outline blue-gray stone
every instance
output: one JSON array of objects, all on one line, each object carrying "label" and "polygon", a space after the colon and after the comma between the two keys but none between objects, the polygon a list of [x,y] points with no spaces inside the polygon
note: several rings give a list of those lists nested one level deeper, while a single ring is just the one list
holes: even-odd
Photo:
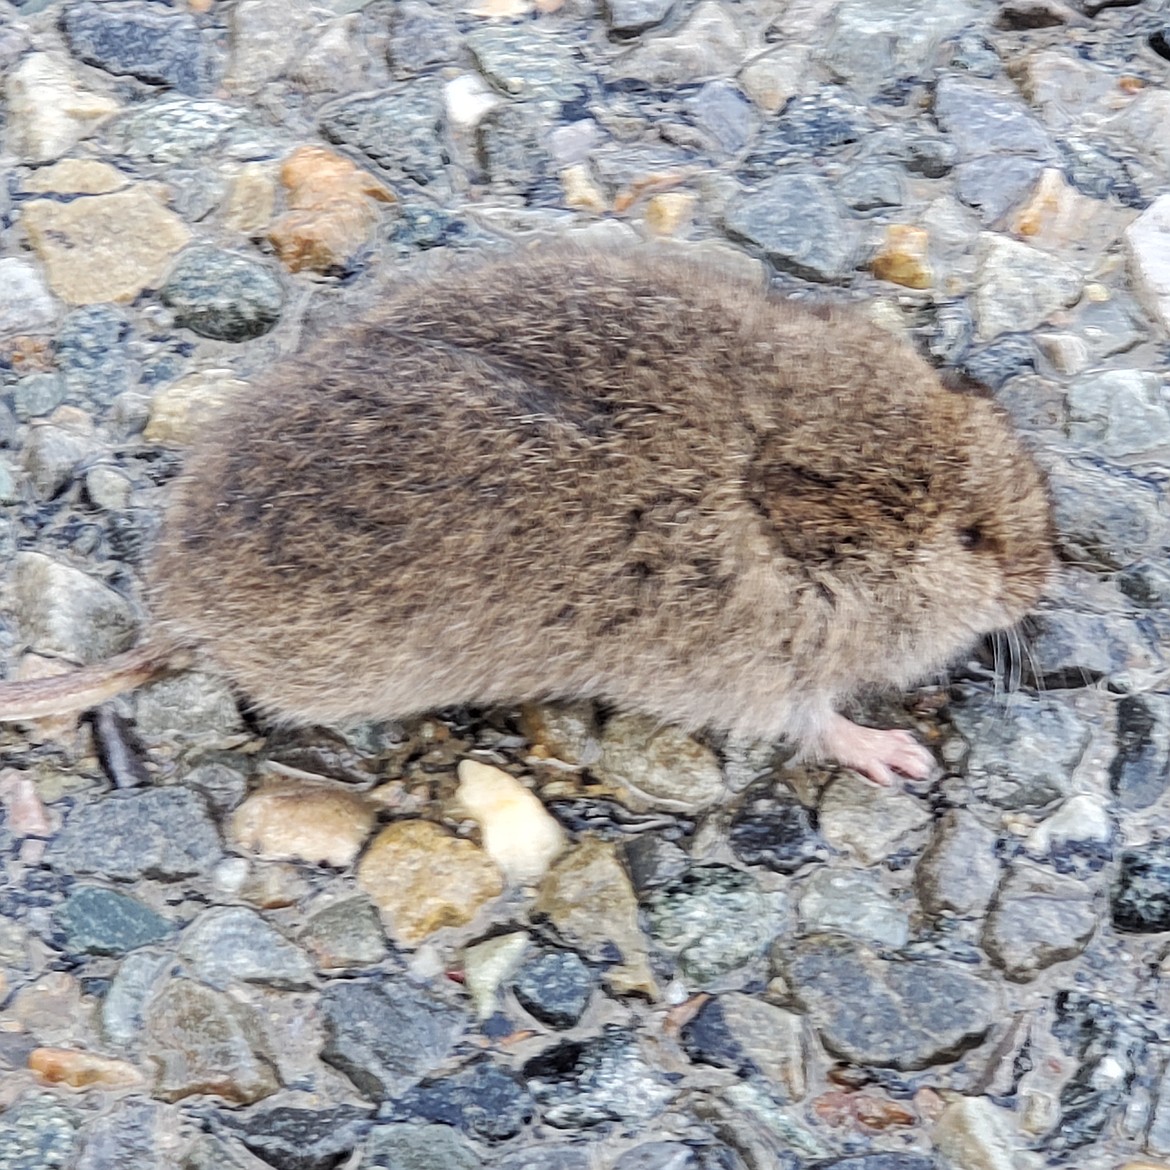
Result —
[{"label": "blue-gray stone", "polygon": [[160,292],[160,297],[174,312],[176,324],[205,337],[234,342],[251,340],[269,331],[276,323],[283,307],[284,295],[280,280],[267,268],[235,253],[207,247],[197,247],[184,251]]},{"label": "blue-gray stone", "polygon": [[173,930],[172,924],[134,898],[98,886],[78,885],[53,915],[54,924],[65,934],[65,947],[69,952],[116,956],[167,938]]}]

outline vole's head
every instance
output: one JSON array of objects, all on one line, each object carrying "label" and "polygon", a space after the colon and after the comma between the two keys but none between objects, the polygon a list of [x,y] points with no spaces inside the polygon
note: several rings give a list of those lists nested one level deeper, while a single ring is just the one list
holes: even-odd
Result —
[{"label": "vole's head", "polygon": [[767,522],[774,548],[825,600],[830,643],[848,660],[836,664],[844,681],[906,684],[943,665],[986,633],[1016,624],[1040,597],[1053,567],[1049,500],[1038,470],[998,410],[989,401],[945,390],[932,373],[916,361],[906,373],[922,375],[920,388],[853,396],[836,394],[825,411],[815,411],[798,427],[765,435],[758,445],[749,478],[753,502]]}]

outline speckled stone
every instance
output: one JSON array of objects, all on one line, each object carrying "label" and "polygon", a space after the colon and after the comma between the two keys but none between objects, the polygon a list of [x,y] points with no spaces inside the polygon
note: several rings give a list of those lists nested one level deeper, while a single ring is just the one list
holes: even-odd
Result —
[{"label": "speckled stone", "polygon": [[172,924],[132,897],[96,886],[78,885],[53,915],[56,926],[64,932],[66,949],[75,954],[119,956],[130,950],[163,940],[173,932]]},{"label": "speckled stone", "polygon": [[364,1145],[364,1160],[371,1166],[384,1167],[388,1170],[433,1170],[437,1165],[447,1170],[479,1170],[484,1165],[471,1146],[447,1124],[400,1123],[378,1126],[372,1131]]},{"label": "speckled stone", "polygon": [[919,898],[925,910],[934,917],[943,914],[970,915],[981,914],[990,902],[1000,878],[1000,865],[995,855],[996,833],[984,825],[971,813],[962,809],[950,809],[935,826],[931,840],[918,862],[915,873]]},{"label": "speckled stone", "polygon": [[78,1130],[82,1121],[79,1114],[48,1094],[29,1093],[0,1114],[0,1164],[7,1170],[71,1170],[79,1143]]},{"label": "speckled stone", "polygon": [[366,1097],[378,1102],[393,1097],[438,1066],[447,1056],[465,1021],[462,1013],[402,981],[383,979],[335,983],[325,988],[319,1000],[325,1036],[321,1057],[346,1075]]},{"label": "speckled stone", "polygon": [[197,672],[188,672],[161,679],[140,689],[134,696],[136,726],[146,738],[164,739],[178,737],[216,742],[238,736],[243,729],[243,723],[234,693],[222,678]]},{"label": "speckled stone", "polygon": [[389,1120],[440,1121],[458,1127],[471,1137],[494,1143],[513,1137],[533,1118],[534,1110],[532,1099],[522,1081],[514,1074],[492,1061],[484,1059],[472,1062],[455,1072],[409,1089],[385,1104],[379,1114]]},{"label": "speckled stone", "polygon": [[95,3],[89,0],[67,6],[62,18],[62,27],[71,51],[81,60],[112,74],[129,75],[150,84],[170,87],[182,93],[195,95],[206,93],[212,85],[212,64],[195,21],[190,15],[147,3]]},{"label": "speckled stone", "polygon": [[202,336],[228,341],[245,341],[259,336],[271,329],[279,318],[284,302],[283,287],[269,269],[239,254],[206,247],[196,247],[185,252],[175,264],[159,294],[162,301],[173,310],[177,324]]},{"label": "speckled stone", "polygon": [[824,934],[789,943],[781,939],[775,958],[792,991],[805,1008],[830,1053],[861,1065],[881,1065],[905,1070],[923,1068],[941,1060],[951,1059],[980,1041],[998,1018],[999,1000],[992,983],[957,964],[930,959],[909,963],[881,960],[854,940]]},{"label": "speckled stone", "polygon": [[306,955],[259,915],[244,907],[213,907],[202,914],[184,931],[178,952],[203,982],[215,988],[226,989],[235,981],[262,984],[284,990],[300,990],[312,985],[313,968]]},{"label": "speckled stone", "polygon": [[904,946],[909,937],[909,916],[906,909],[898,906],[865,871],[821,870],[811,876],[805,885],[799,900],[798,909],[803,928],[810,933],[840,932],[892,948]]},{"label": "speckled stone", "polygon": [[618,76],[641,81],[653,86],[665,88],[728,73],[740,64],[745,54],[746,42],[744,34],[730,12],[714,0],[703,0],[694,9],[686,23],[671,35],[647,39],[617,61],[616,70]]},{"label": "speckled stone", "polygon": [[525,960],[512,981],[517,998],[526,1011],[548,1026],[559,1029],[572,1028],[581,1018],[593,990],[594,980],[591,971],[573,951],[547,951]]},{"label": "speckled stone", "polygon": [[241,107],[209,99],[171,98],[145,104],[128,112],[110,127],[109,134],[114,144],[134,161],[164,164],[176,163],[211,152],[245,119],[246,111]]}]

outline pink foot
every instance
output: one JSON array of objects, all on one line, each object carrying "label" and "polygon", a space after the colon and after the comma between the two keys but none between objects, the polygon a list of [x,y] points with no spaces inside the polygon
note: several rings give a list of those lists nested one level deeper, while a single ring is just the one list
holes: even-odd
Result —
[{"label": "pink foot", "polygon": [[860,773],[879,785],[892,786],[898,773],[913,779],[926,779],[935,767],[934,757],[911,733],[900,730],[880,730],[860,726],[835,713],[821,740],[821,745],[826,754],[839,763]]}]

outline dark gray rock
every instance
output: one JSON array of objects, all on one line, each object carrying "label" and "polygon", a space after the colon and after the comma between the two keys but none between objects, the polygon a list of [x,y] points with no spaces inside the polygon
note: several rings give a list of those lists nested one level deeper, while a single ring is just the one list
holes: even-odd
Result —
[{"label": "dark gray rock", "polygon": [[320,1007],[326,1039],[321,1052],[322,1059],[340,1069],[369,1098],[378,1102],[394,1096],[435,1068],[446,1057],[466,1021],[462,1013],[402,981],[362,981],[333,984],[321,992]]},{"label": "dark gray rock", "polygon": [[1042,808],[1053,803],[1069,790],[1072,774],[1088,743],[1090,731],[1082,717],[1056,695],[1037,697],[1020,692],[1003,698],[970,691],[949,710],[953,722],[971,746],[967,762],[967,775],[993,805],[1003,809]]},{"label": "dark gray rock", "polygon": [[634,1039],[627,1031],[609,1026],[603,1035],[583,1042],[562,1043],[527,1062],[523,1071],[530,1090],[540,1107],[543,1121],[557,1128],[571,1129],[596,1125],[608,1121],[637,1122],[644,1126],[667,1105],[676,1092],[664,1076],[647,1062]]},{"label": "dark gray rock", "polygon": [[182,93],[196,95],[207,93],[213,82],[212,66],[196,23],[188,14],[151,3],[100,3],[84,0],[66,9],[61,22],[70,50],[82,61],[113,74],[133,76],[149,84],[171,87]]},{"label": "dark gray rock", "polygon": [[926,912],[936,917],[945,913],[964,915],[981,914],[990,902],[1000,878],[1000,866],[995,854],[996,834],[964,809],[951,809],[936,825],[930,843],[918,862],[915,874],[919,898]]},{"label": "dark gray rock", "polygon": [[574,951],[547,951],[526,960],[513,978],[513,987],[520,1004],[537,1019],[551,1027],[560,1029],[572,1027],[578,1022],[591,996],[595,982],[591,971]]},{"label": "dark gray rock", "polygon": [[329,905],[311,914],[298,934],[298,941],[313,954],[319,966],[326,969],[361,967],[377,962],[386,955],[387,945],[378,911],[368,899],[358,896]]},{"label": "dark gray rock", "polygon": [[1032,190],[1044,167],[1043,163],[1035,159],[1013,155],[985,155],[959,164],[954,171],[956,194],[962,202],[978,211],[983,222],[989,225],[994,223]]},{"label": "dark gray rock", "polygon": [[1112,920],[1117,929],[1133,933],[1155,933],[1170,930],[1170,842],[1156,841],[1142,847],[1122,852],[1117,885],[1112,892]]},{"label": "dark gray rock", "polygon": [[951,1059],[979,1042],[999,1016],[999,1002],[994,987],[986,980],[951,962],[927,959],[911,962],[882,960],[851,938],[824,935],[779,945],[774,957],[794,996],[803,1004],[829,1052],[854,1064],[886,1066],[904,1070],[918,1069]]},{"label": "dark gray rock", "polygon": [[1117,704],[1117,753],[1110,767],[1110,786],[1122,807],[1128,809],[1148,808],[1161,799],[1170,783],[1170,696],[1158,694],[1124,696]]},{"label": "dark gray rock", "polygon": [[1030,112],[1022,101],[984,83],[952,74],[944,74],[936,87],[934,112],[940,128],[947,134],[964,159],[979,157],[992,153],[1027,155],[1046,160],[1056,159],[1056,148],[1044,127]]},{"label": "dark gray rock", "polygon": [[53,350],[58,371],[64,382],[67,395],[74,400],[106,405],[131,385],[134,374],[134,367],[128,348],[131,337],[130,321],[124,311],[112,305],[89,305],[72,310],[65,318],[53,341]]},{"label": "dark gray rock", "polygon": [[201,798],[184,788],[172,787],[113,793],[85,805],[78,805],[70,814],[63,829],[50,846],[46,859],[52,867],[67,873],[95,875],[115,880],[133,881],[142,878],[171,879],[207,873],[222,855],[218,833]]},{"label": "dark gray rock", "polygon": [[999,336],[992,343],[971,351],[964,355],[960,367],[964,374],[979,384],[997,390],[1011,379],[1030,371],[1035,371],[1037,360],[1036,347],[1030,335],[1009,333]]},{"label": "dark gray rock", "polygon": [[360,1170],[434,1170],[438,1167],[448,1170],[479,1170],[483,1163],[467,1142],[449,1125],[404,1123],[375,1127],[365,1143]]},{"label": "dark gray rock", "polygon": [[135,898],[100,887],[79,884],[53,914],[54,925],[64,933],[64,947],[68,952],[116,956],[167,938],[173,932],[173,925]]},{"label": "dark gray rock", "polygon": [[452,16],[441,8],[413,0],[404,0],[394,5],[392,13],[386,53],[395,75],[400,78],[410,77],[456,60],[460,54],[461,42],[458,29]]},{"label": "dark gray rock", "polygon": [[321,116],[319,126],[324,137],[331,142],[352,147],[366,155],[390,176],[442,194],[448,189],[444,169],[450,160],[440,137],[444,106],[438,86],[424,79],[413,83],[406,91],[391,91],[342,101],[329,107]]},{"label": "dark gray rock", "polygon": [[662,23],[671,13],[675,0],[607,0],[606,9],[610,30],[618,37],[632,37],[649,28]]},{"label": "dark gray rock", "polygon": [[477,129],[478,147],[482,166],[495,187],[531,195],[549,175],[549,158],[543,143],[549,118],[533,103],[509,103],[498,107],[487,114]]},{"label": "dark gray rock", "polygon": [[810,862],[825,857],[826,845],[815,829],[812,813],[791,796],[767,794],[745,801],[737,812],[729,830],[729,842],[737,857],[747,865],[762,865],[778,873],[793,874]]},{"label": "dark gray rock", "polygon": [[439,1079],[418,1085],[399,1094],[380,1111],[380,1117],[387,1120],[436,1122],[456,1127],[471,1136],[487,1142],[495,1142],[514,1137],[534,1116],[533,1100],[523,1083],[512,1073],[487,1060],[481,1060]]},{"label": "dark gray rock", "polygon": [[589,80],[574,44],[554,34],[541,31],[535,24],[522,25],[482,24],[472,29],[466,39],[482,73],[496,89],[522,101],[577,103],[585,97]]},{"label": "dark gray rock", "polygon": [[84,1147],[76,1166],[77,1170],[157,1170],[161,1143],[167,1122],[165,1110],[157,1102],[128,1098],[117,1102],[112,1109],[91,1121],[84,1131]]},{"label": "dark gray rock", "polygon": [[901,180],[896,167],[881,165],[862,165],[845,175],[837,187],[837,193],[845,205],[860,212],[867,212],[897,207],[901,205],[903,197]]},{"label": "dark gray rock", "polygon": [[216,1121],[225,1131],[233,1134],[255,1155],[279,1170],[332,1170],[344,1161],[361,1140],[371,1123],[368,1112],[351,1106],[335,1105],[319,1109],[281,1107],[245,1114],[219,1114]]},{"label": "dark gray rock", "polygon": [[173,310],[176,324],[205,337],[234,342],[250,340],[269,331],[279,319],[284,300],[281,282],[271,271],[239,254],[206,247],[198,247],[186,250],[177,261],[159,295],[163,302]]},{"label": "dark gray rock", "polygon": [[758,189],[734,198],[724,213],[725,228],[730,236],[761,249],[768,260],[780,270],[815,281],[843,280],[861,262],[861,243],[857,225],[850,220],[827,184],[821,179],[806,175],[783,175],[765,183]]},{"label": "dark gray rock", "polygon": [[640,834],[623,843],[622,850],[633,888],[640,898],[650,891],[669,884],[682,876],[690,866],[689,856],[678,845],[650,834]]},{"label": "dark gray rock", "polygon": [[1052,497],[1057,540],[1075,563],[1097,565],[1107,568],[1121,568],[1139,561],[1163,555],[1170,546],[1170,524],[1163,510],[1163,492],[1152,483],[1125,469],[1099,461],[1059,462],[1046,467]]},{"label": "dark gray rock", "polygon": [[6,1170],[64,1170],[72,1166],[78,1142],[77,1131],[81,1120],[77,1113],[47,1095],[35,1094],[18,1100],[0,1115],[0,1165]]}]

